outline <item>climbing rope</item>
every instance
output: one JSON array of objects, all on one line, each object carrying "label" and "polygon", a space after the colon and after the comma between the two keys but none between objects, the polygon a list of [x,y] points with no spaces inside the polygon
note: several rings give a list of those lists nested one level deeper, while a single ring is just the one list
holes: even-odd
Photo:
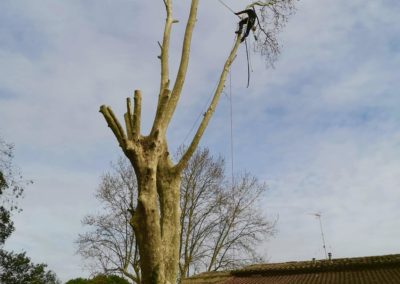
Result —
[{"label": "climbing rope", "polygon": [[220,3],[228,9],[234,14],[235,14],[234,10],[232,9],[226,4],[221,0],[218,0]]},{"label": "climbing rope", "polygon": [[231,70],[229,73],[229,92],[230,110],[230,133],[231,159],[231,180],[232,186],[233,188],[234,178],[234,159],[233,140],[233,112],[232,93],[232,89]]}]

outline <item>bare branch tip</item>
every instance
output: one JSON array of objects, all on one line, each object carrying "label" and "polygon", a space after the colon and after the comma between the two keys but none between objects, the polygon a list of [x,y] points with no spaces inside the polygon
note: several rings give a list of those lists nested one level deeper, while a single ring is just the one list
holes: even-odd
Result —
[{"label": "bare branch tip", "polygon": [[99,111],[99,112],[104,113],[105,112],[107,107],[105,106],[107,105],[101,105]]}]

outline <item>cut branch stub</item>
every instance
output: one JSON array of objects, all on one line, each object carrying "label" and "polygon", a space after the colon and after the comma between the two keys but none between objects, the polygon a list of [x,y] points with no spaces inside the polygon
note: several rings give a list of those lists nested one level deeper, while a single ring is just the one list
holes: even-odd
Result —
[{"label": "cut branch stub", "polygon": [[124,116],[126,127],[127,135],[129,140],[131,140],[133,137],[133,117],[131,105],[131,99],[129,98],[127,98],[127,113],[124,114]]},{"label": "cut branch stub", "polygon": [[131,99],[127,97],[127,111],[124,115],[126,129],[127,135],[112,110],[109,106],[102,105],[100,108],[100,111],[103,115],[109,127],[110,127],[118,141],[120,146],[124,151],[128,149],[132,143],[137,141],[139,137],[140,133],[141,113],[141,93],[139,90],[135,90],[134,99],[134,108],[132,113]]},{"label": "cut branch stub", "polygon": [[110,107],[103,105],[100,108],[100,112],[102,113],[106,120],[109,127],[110,127],[118,141],[120,146],[124,149],[125,145],[125,141],[126,137],[123,129],[118,120],[115,116],[113,112]]},{"label": "cut branch stub", "polygon": [[133,123],[133,137],[136,141],[137,140],[140,134],[141,116],[141,97],[142,99],[141,91],[139,90],[135,90],[134,97],[134,104]]}]

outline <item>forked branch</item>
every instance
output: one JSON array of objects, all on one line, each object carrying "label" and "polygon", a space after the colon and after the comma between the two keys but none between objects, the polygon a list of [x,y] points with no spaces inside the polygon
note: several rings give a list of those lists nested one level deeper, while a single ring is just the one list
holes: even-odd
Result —
[{"label": "forked branch", "polygon": [[125,151],[127,147],[127,140],[131,140],[136,141],[140,135],[141,113],[141,93],[139,90],[135,90],[134,101],[134,110],[132,115],[131,101],[130,98],[127,98],[127,111],[124,115],[124,118],[126,127],[127,135],[110,107],[103,105],[100,107],[100,111],[103,115],[109,127],[110,127],[118,141],[121,148]]},{"label": "forked branch", "polygon": [[161,115],[164,111],[166,103],[165,102],[165,91],[169,86],[169,55],[170,39],[172,24],[179,21],[173,19],[172,10],[172,0],[164,0],[166,11],[167,16],[164,28],[163,39],[162,45],[158,42],[162,54],[159,57],[161,61],[161,73],[160,88],[157,106],[156,112],[156,116],[153,123],[152,132],[158,127],[161,120]]},{"label": "forked branch", "polygon": [[180,65],[178,71],[176,80],[173,88],[171,94],[170,98],[165,110],[166,113],[163,121],[165,129],[167,127],[172,117],[178,103],[184,82],[186,77],[189,60],[190,54],[190,49],[193,31],[195,24],[197,15],[197,11],[199,0],[192,0],[191,5],[189,17],[186,26],[183,44]]}]

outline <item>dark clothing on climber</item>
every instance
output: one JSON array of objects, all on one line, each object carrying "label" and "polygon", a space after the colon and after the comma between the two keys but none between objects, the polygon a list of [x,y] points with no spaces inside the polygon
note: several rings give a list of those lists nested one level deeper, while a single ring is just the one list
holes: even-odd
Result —
[{"label": "dark clothing on climber", "polygon": [[240,20],[238,30],[234,33],[237,33],[239,36],[242,32],[244,24],[245,26],[246,24],[246,30],[243,36],[242,37],[241,42],[243,42],[249,34],[251,29],[254,27],[257,17],[256,12],[252,9],[249,9],[245,10],[235,13],[235,15],[238,15],[246,13],[247,15],[247,17]]}]

